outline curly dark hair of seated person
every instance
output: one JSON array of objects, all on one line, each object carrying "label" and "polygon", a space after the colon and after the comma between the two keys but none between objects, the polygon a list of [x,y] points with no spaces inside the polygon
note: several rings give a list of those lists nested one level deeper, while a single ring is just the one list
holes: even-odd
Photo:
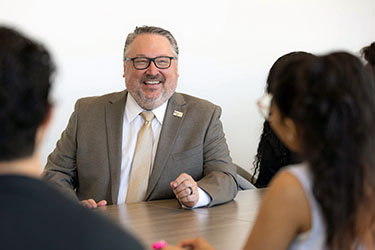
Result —
[{"label": "curly dark hair of seated person", "polygon": [[[254,177],[257,173],[259,175],[255,184],[258,188],[262,188],[267,186],[272,178],[271,173],[274,174],[283,166],[290,164],[290,152],[288,148],[280,141],[275,133],[272,129],[268,121],[264,121],[262,133],[260,139],[258,146],[256,155],[253,163],[254,167],[254,173],[252,177],[252,182],[254,182]],[[263,174],[266,170],[267,172]],[[272,159],[269,158],[272,157]]]},{"label": "curly dark hair of seated person", "polygon": [[374,42],[369,45],[370,46],[364,47],[361,51],[361,53],[363,57],[367,62],[366,67],[369,71],[372,76],[373,81],[375,82],[375,42]]},{"label": "curly dark hair of seated person", "polygon": [[356,249],[360,246],[366,249],[373,248],[375,244],[375,181],[374,143],[375,133],[375,91],[368,72],[359,59],[345,52],[339,52],[316,58],[310,58],[302,64],[291,63],[283,68],[271,90],[273,101],[279,109],[283,117],[288,117],[295,122],[301,145],[301,157],[308,162],[313,176],[313,193],[321,208],[326,225],[327,243],[329,249]]},{"label": "curly dark hair of seated person", "polygon": [[[258,178],[255,184],[258,188],[266,187],[273,176],[279,169],[287,165],[299,162],[293,158],[289,150],[278,138],[272,129],[268,121],[264,121],[263,128],[258,146],[256,155],[253,163],[254,169],[253,177],[258,175]],[[314,57],[311,53],[300,51],[294,51],[286,54],[278,58],[272,66],[269,71],[266,83],[266,92],[270,93],[270,89],[279,72],[283,67],[286,64],[293,61],[299,61],[305,58]],[[254,179],[251,181],[254,182]]]},{"label": "curly dark hair of seated person", "polygon": [[0,26],[0,121],[0,161],[6,161],[20,159],[30,156],[34,151],[37,128],[42,124],[49,110],[50,106],[48,98],[51,82],[51,76],[54,71],[54,66],[50,58],[49,54],[43,46],[27,38],[17,31],[11,28]]}]

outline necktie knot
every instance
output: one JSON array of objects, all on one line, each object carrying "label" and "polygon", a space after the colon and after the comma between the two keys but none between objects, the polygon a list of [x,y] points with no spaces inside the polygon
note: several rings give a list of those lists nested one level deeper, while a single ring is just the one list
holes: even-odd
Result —
[{"label": "necktie knot", "polygon": [[146,124],[148,124],[153,120],[154,116],[153,112],[151,111],[145,111],[141,112],[141,116],[144,118]]}]

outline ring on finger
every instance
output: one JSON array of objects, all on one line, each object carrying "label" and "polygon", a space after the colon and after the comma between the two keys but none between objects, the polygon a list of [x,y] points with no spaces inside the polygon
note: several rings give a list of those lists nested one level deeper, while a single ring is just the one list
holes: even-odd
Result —
[{"label": "ring on finger", "polygon": [[188,195],[192,195],[193,193],[193,189],[191,187],[187,187],[190,189],[190,194]]}]

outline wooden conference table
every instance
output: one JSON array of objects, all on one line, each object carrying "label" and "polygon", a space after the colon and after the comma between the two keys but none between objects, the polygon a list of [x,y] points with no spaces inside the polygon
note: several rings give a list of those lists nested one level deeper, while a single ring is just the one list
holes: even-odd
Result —
[{"label": "wooden conference table", "polygon": [[186,209],[182,209],[176,199],[152,201],[130,204],[112,205],[100,208],[98,210],[135,234],[143,243],[150,250],[153,242],[164,239],[170,244],[176,244],[182,239],[200,236],[204,238],[218,250],[234,250],[241,249],[246,240],[252,225],[253,225],[258,208],[265,191],[263,188],[258,190],[252,190],[240,191],[234,200],[229,203],[209,208]]}]

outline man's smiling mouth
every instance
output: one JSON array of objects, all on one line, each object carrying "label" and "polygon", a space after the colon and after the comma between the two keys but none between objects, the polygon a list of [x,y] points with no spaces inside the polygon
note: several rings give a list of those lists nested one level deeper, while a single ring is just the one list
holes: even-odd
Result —
[{"label": "man's smiling mouth", "polygon": [[156,85],[161,83],[161,81],[157,81],[153,80],[154,81],[145,81],[142,83],[149,85]]}]

